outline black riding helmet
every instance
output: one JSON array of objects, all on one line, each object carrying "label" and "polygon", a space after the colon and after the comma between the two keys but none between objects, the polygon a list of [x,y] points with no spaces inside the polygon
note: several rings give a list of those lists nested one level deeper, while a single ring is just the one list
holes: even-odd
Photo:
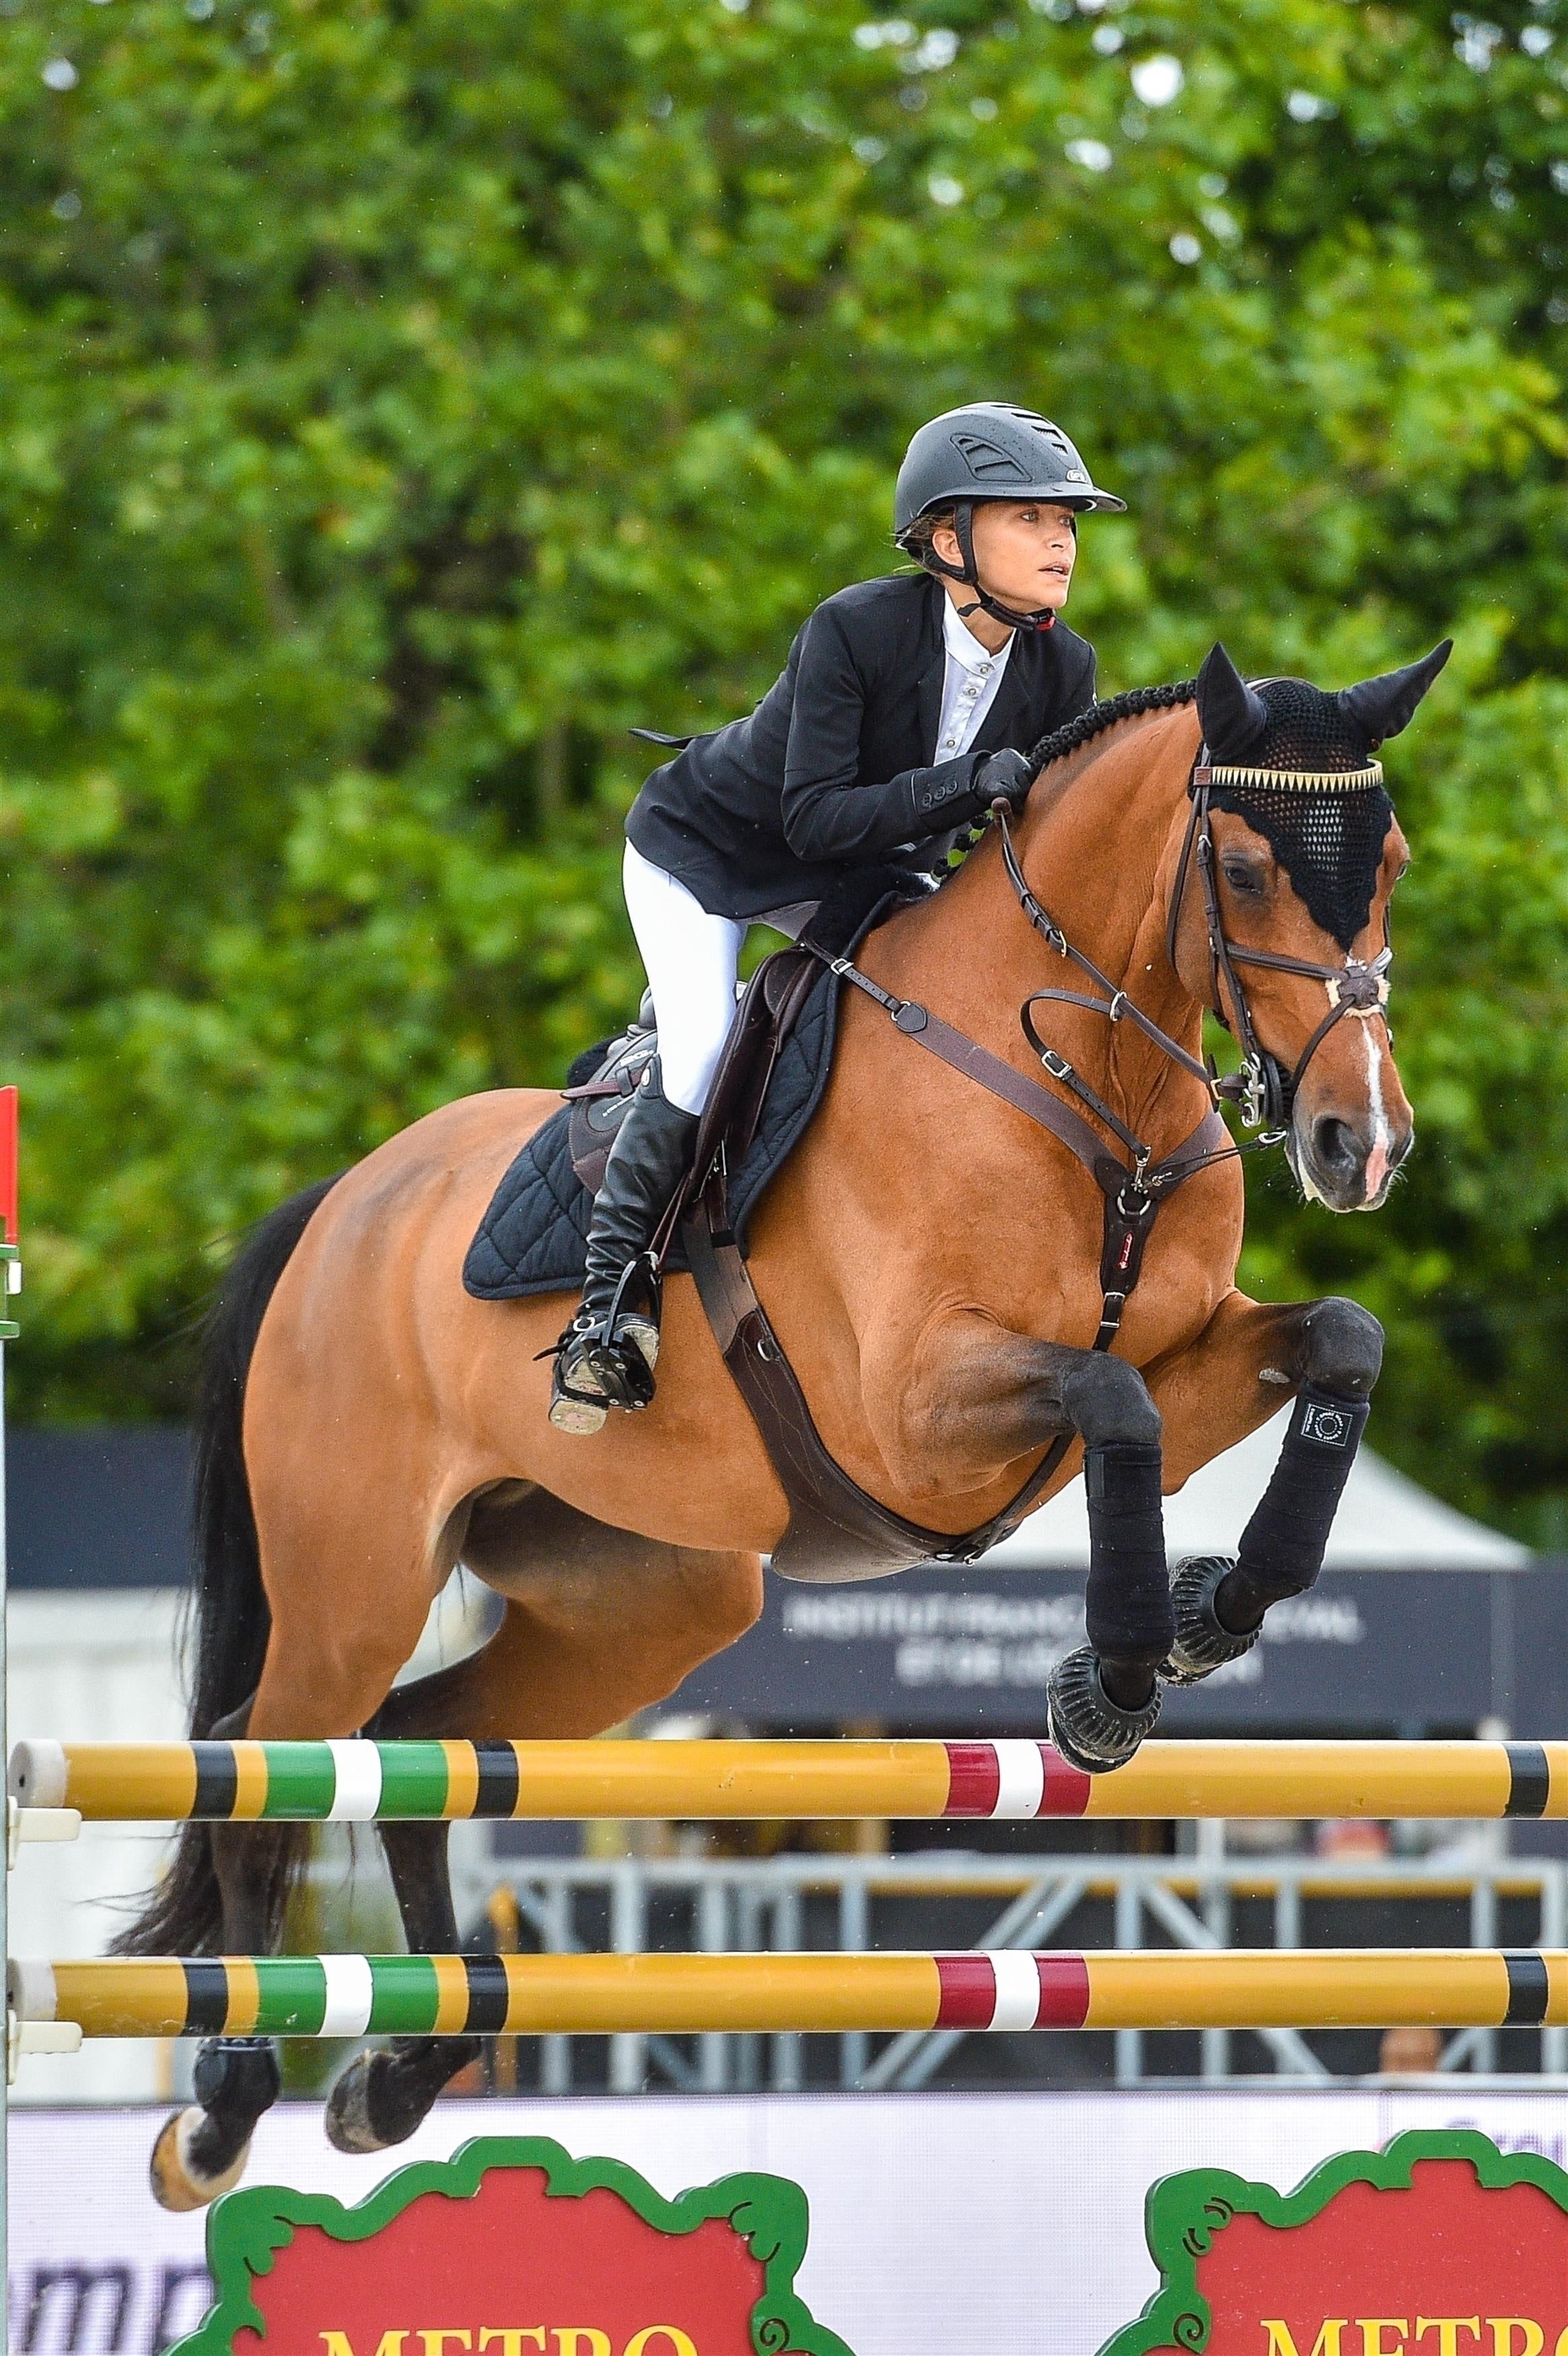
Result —
[{"label": "black riding helmet", "polygon": [[[1008,402],[975,402],[944,413],[919,429],[911,442],[898,477],[894,505],[895,541],[925,568],[973,587],[978,605],[1009,627],[1043,629],[1056,619],[1051,608],[1019,614],[996,601],[978,583],[973,546],[973,507],[983,500],[1039,498],[1076,510],[1125,511],[1125,501],[1095,487],[1075,446],[1060,428],[1041,415]],[[911,545],[911,527],[933,509],[954,509],[954,527],[964,559],[962,566],[949,565],[927,546]]]}]

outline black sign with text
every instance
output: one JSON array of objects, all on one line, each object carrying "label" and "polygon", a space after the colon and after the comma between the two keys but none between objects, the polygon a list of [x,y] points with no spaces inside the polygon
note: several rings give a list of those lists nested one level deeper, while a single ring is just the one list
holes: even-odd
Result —
[{"label": "black sign with text", "polygon": [[[1309,1595],[1274,1607],[1258,1647],[1191,1690],[1168,1692],[1161,1725],[1169,1733],[1308,1731],[1360,1735],[1465,1731],[1495,1716],[1523,1739],[1568,1734],[1568,1572],[1555,1569],[1521,1571],[1328,1571]],[[1084,1641],[1083,1575],[968,1568],[930,1567],[860,1585],[809,1586],[770,1577],[763,1617],[743,1640],[691,1676],[667,1707],[733,1717],[780,1730],[828,1731],[859,1720],[947,1733],[1043,1728],[1045,1681],[1060,1655]]]}]

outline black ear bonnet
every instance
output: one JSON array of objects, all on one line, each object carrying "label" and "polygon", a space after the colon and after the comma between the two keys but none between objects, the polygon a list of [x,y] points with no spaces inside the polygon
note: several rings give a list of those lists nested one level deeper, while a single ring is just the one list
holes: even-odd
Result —
[{"label": "black ear bonnet", "polygon": [[1367,925],[1377,885],[1383,849],[1394,814],[1368,733],[1340,698],[1295,678],[1254,683],[1252,691],[1266,708],[1267,723],[1249,745],[1233,778],[1225,778],[1225,758],[1211,746],[1216,773],[1211,806],[1233,813],[1264,837],[1315,923],[1349,952]]},{"label": "black ear bonnet", "polygon": [[1211,806],[1234,813],[1264,837],[1316,924],[1349,954],[1368,922],[1393,810],[1375,754],[1383,740],[1403,731],[1453,650],[1446,639],[1419,661],[1331,694],[1295,677],[1246,682],[1221,645],[1212,647],[1197,680],[1197,698],[1211,777]]}]

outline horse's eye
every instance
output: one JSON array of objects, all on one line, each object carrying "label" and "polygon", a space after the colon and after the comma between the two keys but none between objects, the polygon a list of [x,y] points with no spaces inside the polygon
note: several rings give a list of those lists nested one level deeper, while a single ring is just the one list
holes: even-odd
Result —
[{"label": "horse's eye", "polygon": [[1222,862],[1222,870],[1227,884],[1238,894],[1255,896],[1262,892],[1261,880],[1250,865],[1238,860],[1230,860]]}]

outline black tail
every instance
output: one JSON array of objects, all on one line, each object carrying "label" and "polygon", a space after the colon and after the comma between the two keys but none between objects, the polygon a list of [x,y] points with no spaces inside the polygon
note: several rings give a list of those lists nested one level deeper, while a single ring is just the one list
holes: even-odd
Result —
[{"label": "black tail", "polygon": [[[206,1738],[250,1700],[260,1679],[271,1627],[242,1447],[243,1402],[249,1367],[265,1309],[311,1217],[336,1179],[318,1182],[279,1206],[252,1230],[226,1274],[207,1323],[194,1423],[193,1508],[195,1565],[190,1600],[195,1639],[190,1715],[191,1737]],[[207,1825],[184,1825],[169,1870],[138,1919],[114,1941],[115,1952],[135,1954],[198,1954],[222,1952],[222,1905]],[[278,1842],[274,1884],[267,1895],[272,1929],[279,1929],[299,1842]]]}]

